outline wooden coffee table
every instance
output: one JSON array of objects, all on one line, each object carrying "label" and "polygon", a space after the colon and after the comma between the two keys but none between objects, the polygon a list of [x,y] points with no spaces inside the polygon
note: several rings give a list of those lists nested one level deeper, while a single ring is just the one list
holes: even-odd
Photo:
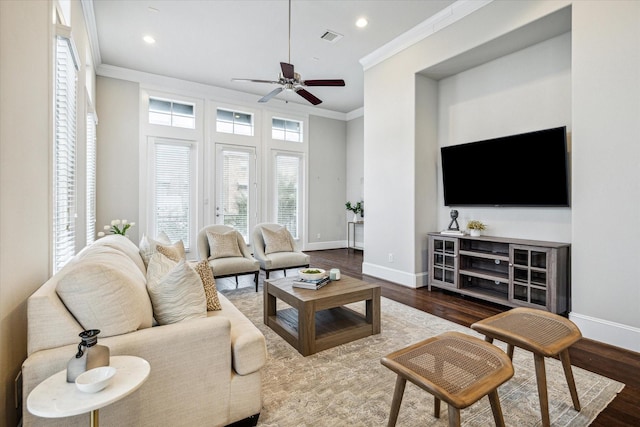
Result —
[{"label": "wooden coffee table", "polygon": [[[380,286],[366,283],[360,280],[343,275],[341,280],[332,282],[317,291],[292,287],[292,283],[298,277],[290,277],[264,280],[264,323],[284,339],[300,353],[305,356],[368,336],[380,333]],[[365,300],[365,315],[344,306],[344,305]],[[284,302],[290,306],[277,311],[277,299]]]}]

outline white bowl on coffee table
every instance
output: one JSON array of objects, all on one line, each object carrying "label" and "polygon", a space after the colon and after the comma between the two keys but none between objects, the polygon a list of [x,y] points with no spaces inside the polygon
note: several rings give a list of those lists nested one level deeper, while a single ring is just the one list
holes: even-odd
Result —
[{"label": "white bowl on coffee table", "polygon": [[[326,276],[326,274],[325,270],[317,268],[306,268],[298,271],[300,272],[298,272],[300,278],[307,280],[317,280],[322,278]],[[308,273],[306,272],[313,271],[313,273]]]}]

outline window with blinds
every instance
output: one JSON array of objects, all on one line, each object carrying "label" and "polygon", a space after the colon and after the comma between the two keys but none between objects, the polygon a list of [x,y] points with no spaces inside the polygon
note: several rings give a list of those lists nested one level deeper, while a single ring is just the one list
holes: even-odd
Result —
[{"label": "window with blinds", "polygon": [[280,140],[296,142],[303,142],[302,122],[298,121],[283,119],[274,117],[272,120],[272,138]]},{"label": "window with blinds", "polygon": [[300,156],[288,154],[276,154],[275,161],[277,209],[276,215],[277,223],[286,227],[289,231],[294,239],[298,238],[299,229],[300,185],[301,162],[302,158]]},{"label": "window with blinds", "polygon": [[55,100],[54,123],[54,161],[53,194],[54,198],[53,221],[53,265],[54,273],[61,269],[75,253],[76,188],[76,131],[77,109],[77,90],[76,86],[78,65],[70,39],[58,36],[57,39],[55,57]]},{"label": "window with blinds", "polygon": [[191,249],[190,238],[193,190],[191,145],[187,144],[159,141],[155,143],[154,176],[154,212],[155,236],[162,232],[166,233],[172,242],[182,240],[186,251]]},{"label": "window with blinds", "polygon": [[96,118],[94,113],[88,113],[87,118],[86,131],[87,135],[86,146],[86,241],[87,245],[95,241],[96,233]]},{"label": "window with blinds", "polygon": [[251,150],[243,151],[245,150],[221,149],[219,153],[220,159],[222,163],[220,169],[222,173],[221,179],[220,200],[217,207],[217,215],[222,209],[223,224],[235,228],[245,239],[245,241],[249,241],[250,181],[252,159],[254,156]]}]

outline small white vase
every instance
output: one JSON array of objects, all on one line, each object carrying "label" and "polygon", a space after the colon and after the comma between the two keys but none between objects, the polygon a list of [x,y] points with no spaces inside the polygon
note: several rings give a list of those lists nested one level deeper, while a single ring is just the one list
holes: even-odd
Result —
[{"label": "small white vase", "polygon": [[481,230],[473,229],[470,230],[470,235],[473,237],[479,237],[481,234]]},{"label": "small white vase", "polygon": [[358,222],[358,215],[356,214],[354,214],[353,219],[354,224],[356,222]]}]

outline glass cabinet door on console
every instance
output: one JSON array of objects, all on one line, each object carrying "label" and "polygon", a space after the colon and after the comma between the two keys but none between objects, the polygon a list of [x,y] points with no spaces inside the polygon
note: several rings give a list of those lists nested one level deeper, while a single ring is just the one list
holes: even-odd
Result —
[{"label": "glass cabinet door on console", "polygon": [[429,262],[431,277],[429,281],[429,290],[432,283],[447,286],[445,287],[457,288],[458,276],[457,271],[458,265],[458,240],[450,238],[431,236],[429,238],[429,253],[431,254]]},{"label": "glass cabinet door on console", "polygon": [[536,308],[550,308],[549,288],[550,266],[550,249],[537,247],[516,245],[511,245],[510,252],[510,265],[512,269],[511,275],[510,300],[519,305],[528,306]]}]

